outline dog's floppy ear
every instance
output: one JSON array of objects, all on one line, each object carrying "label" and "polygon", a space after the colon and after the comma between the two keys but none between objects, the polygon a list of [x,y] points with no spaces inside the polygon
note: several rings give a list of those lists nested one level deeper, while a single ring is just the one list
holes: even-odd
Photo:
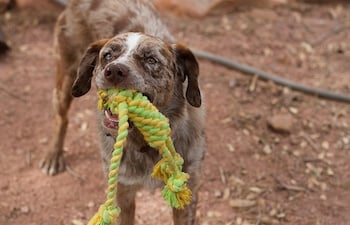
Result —
[{"label": "dog's floppy ear", "polygon": [[72,95],[75,97],[79,97],[85,94],[90,90],[91,86],[91,82],[93,75],[93,71],[95,67],[99,52],[103,46],[107,43],[109,39],[104,39],[91,43],[88,48],[84,54],[80,62],[80,64],[78,68],[77,77],[72,87]]},{"label": "dog's floppy ear", "polygon": [[188,48],[181,44],[176,44],[172,46],[175,51],[176,59],[176,65],[178,72],[181,77],[183,83],[185,81],[187,76],[188,82],[188,84],[186,92],[186,96],[187,100],[192,106],[196,107],[200,107],[201,105],[201,95],[198,83],[199,68],[198,63],[195,57],[189,48]]}]

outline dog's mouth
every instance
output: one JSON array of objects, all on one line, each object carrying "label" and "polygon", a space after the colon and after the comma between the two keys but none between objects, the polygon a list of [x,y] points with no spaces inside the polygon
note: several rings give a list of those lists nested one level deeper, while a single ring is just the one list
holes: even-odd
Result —
[{"label": "dog's mouth", "polygon": [[[113,130],[117,130],[118,128],[119,123],[119,119],[118,115],[113,114],[110,109],[104,109],[103,111],[104,115],[103,124],[105,127]],[[152,104],[153,99],[151,96],[151,95],[143,93],[143,94]],[[133,124],[129,121],[128,120],[129,124],[129,128],[133,128]]]},{"label": "dog's mouth", "polygon": [[112,130],[118,129],[118,125],[119,121],[118,115],[116,115],[112,114],[112,113],[109,109],[105,109],[104,112],[104,117],[105,115],[103,122],[103,123],[107,128],[114,129]]},{"label": "dog's mouth", "polygon": [[[107,128],[114,130],[118,130],[119,124],[119,120],[118,115],[114,115],[109,109],[105,109],[107,110],[104,110],[104,116],[105,116],[103,121],[103,125]],[[130,120],[128,120],[129,125],[129,129],[132,129],[134,126]]]}]

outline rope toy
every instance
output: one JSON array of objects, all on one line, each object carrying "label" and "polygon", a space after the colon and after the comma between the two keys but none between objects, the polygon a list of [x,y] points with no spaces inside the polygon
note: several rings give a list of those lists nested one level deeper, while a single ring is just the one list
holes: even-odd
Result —
[{"label": "rope toy", "polygon": [[118,172],[123,152],[123,148],[128,134],[129,120],[139,130],[150,147],[157,149],[163,158],[155,165],[151,176],[164,181],[165,185],[162,191],[162,196],[169,206],[181,209],[190,202],[192,194],[190,189],[187,186],[187,182],[190,176],[186,173],[182,172],[183,159],[175,150],[173,143],[170,137],[170,131],[169,120],[162,114],[158,110],[148,99],[140,93],[134,90],[107,89],[109,90],[98,90],[98,109],[109,109],[114,115],[118,115],[119,119],[118,126],[118,134],[115,142],[109,169],[108,182],[107,199],[105,203],[101,205],[97,213],[89,221],[88,225],[110,225],[115,224],[116,220],[120,213],[120,209],[116,204]]}]

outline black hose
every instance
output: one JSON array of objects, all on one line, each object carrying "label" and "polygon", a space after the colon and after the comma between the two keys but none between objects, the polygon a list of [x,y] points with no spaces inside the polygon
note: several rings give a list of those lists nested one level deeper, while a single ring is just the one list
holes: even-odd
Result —
[{"label": "black hose", "polygon": [[67,0],[53,0],[54,2],[64,7],[67,5]]},{"label": "black hose", "polygon": [[205,59],[209,61],[217,64],[222,65],[231,69],[237,70],[246,74],[256,76],[266,80],[271,80],[277,84],[285,86],[295,90],[304,92],[311,95],[315,95],[322,98],[343,102],[350,103],[350,95],[341,94],[332,92],[328,90],[301,85],[297,83],[266,72],[247,65],[242,64],[238,62],[221,56],[209,53],[203,51],[197,50],[192,49],[193,53],[199,58]]}]

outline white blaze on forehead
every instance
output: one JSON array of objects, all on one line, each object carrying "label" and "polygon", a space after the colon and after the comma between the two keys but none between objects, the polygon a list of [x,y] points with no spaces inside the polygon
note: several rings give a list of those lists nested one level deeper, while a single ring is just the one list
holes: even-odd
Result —
[{"label": "white blaze on forehead", "polygon": [[117,60],[120,62],[126,61],[129,58],[133,51],[139,44],[141,36],[141,34],[137,33],[129,33],[126,40],[126,52]]}]

